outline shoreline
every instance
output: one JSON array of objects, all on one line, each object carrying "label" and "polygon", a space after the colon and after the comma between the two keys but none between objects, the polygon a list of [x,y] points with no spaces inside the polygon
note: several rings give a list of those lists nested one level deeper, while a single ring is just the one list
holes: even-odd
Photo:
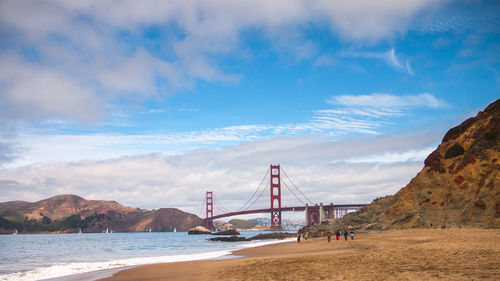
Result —
[{"label": "shoreline", "polygon": [[343,237],[338,241],[333,237],[331,244],[326,241],[326,237],[303,240],[299,243],[295,242],[280,243],[232,251],[231,256],[244,256],[239,258],[179,262],[145,265],[116,272],[112,277],[100,279],[105,281],[152,280],[302,280],[306,279],[319,280],[438,280],[446,279],[463,280],[500,280],[500,229],[477,229],[451,228],[449,229],[416,229],[361,233],[352,240],[344,241]]},{"label": "shoreline", "polygon": [[[114,274],[121,271],[139,267],[157,264],[164,264],[186,262],[216,260],[223,260],[239,258],[242,256],[232,254],[237,251],[248,249],[255,247],[260,247],[275,244],[284,243],[290,241],[288,238],[283,240],[256,240],[249,244],[235,244],[232,250],[215,251],[183,255],[159,257],[150,257],[138,258],[141,259],[155,259],[159,261],[149,263],[135,264],[101,269],[61,276],[38,279],[36,280],[45,281],[72,281],[76,280],[81,281],[89,281],[100,280],[104,278],[110,277]],[[115,262],[119,263],[125,261],[133,260],[136,259],[132,257],[127,259],[108,262],[104,263],[111,263]],[[215,243],[227,243],[225,242],[212,242]],[[174,260],[168,260],[169,258]]]}]

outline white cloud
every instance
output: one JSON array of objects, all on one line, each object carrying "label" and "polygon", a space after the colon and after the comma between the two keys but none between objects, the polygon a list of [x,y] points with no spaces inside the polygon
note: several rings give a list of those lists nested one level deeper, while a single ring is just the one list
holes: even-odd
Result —
[{"label": "white cloud", "polygon": [[413,76],[415,75],[415,74],[412,69],[408,60],[406,62],[406,69],[408,73],[409,74]]},{"label": "white cloud", "polygon": [[399,71],[408,73],[410,75],[415,75],[410,66],[408,58],[404,66],[400,58],[397,57],[395,47],[389,50],[384,52],[376,52],[370,51],[366,52],[360,51],[355,52],[349,51],[340,52],[340,56],[346,57],[359,58],[376,59],[382,61],[391,67]]},{"label": "white cloud", "polygon": [[437,14],[430,16],[414,18],[411,23],[409,29],[432,34],[441,33],[460,31],[458,32],[477,32],[478,30],[490,32],[496,32],[500,27],[500,23],[498,20],[498,14],[500,11],[497,1],[466,1],[460,4],[462,5],[449,6],[445,9],[443,9]]},{"label": "white cloud", "polygon": [[434,149],[433,147],[426,147],[426,148],[414,150],[410,150],[403,152],[392,152],[380,154],[375,154],[367,156],[354,157],[346,161],[352,163],[386,163],[384,164],[403,162],[414,161],[418,161],[427,157]]},{"label": "white cloud", "polygon": [[[195,1],[143,1],[139,4],[135,1],[121,1],[119,5],[114,1],[11,1],[0,1],[0,37],[5,38],[0,57],[0,123],[46,122],[55,119],[86,124],[95,123],[111,115],[109,108],[124,103],[140,103],[147,99],[163,98],[181,89],[190,89],[200,80],[216,83],[238,83],[243,77],[238,73],[230,73],[220,68],[218,59],[227,55],[247,56],[242,36],[249,30],[257,32],[270,42],[271,49],[281,55],[292,56],[297,60],[313,58],[318,47],[304,35],[304,26],[325,27],[324,23],[330,23],[333,36],[339,35],[348,41],[369,42],[386,39],[406,30],[408,20],[419,13],[436,6],[435,1],[415,0],[402,2],[393,0],[361,4],[357,1],[307,1],[303,0],[255,1],[229,1],[225,0]],[[351,130],[375,134],[378,124],[357,120],[345,120],[319,114],[303,124],[285,124],[269,129],[258,129],[262,132],[271,129],[274,133],[295,134],[302,132],[316,132],[327,129],[342,133]],[[242,139],[228,129],[215,129],[187,138],[211,140],[223,139],[234,140]],[[316,60],[317,66],[334,64],[326,55]],[[147,32],[151,27],[160,30],[159,38],[147,38]],[[5,150],[13,140],[0,139]],[[252,139],[251,133],[244,133],[243,139]],[[158,44],[157,48],[147,48],[149,43]],[[393,62],[399,62],[392,49]],[[165,30],[173,31],[162,35]]]},{"label": "white cloud", "polygon": [[333,96],[326,101],[330,104],[335,105],[374,108],[390,108],[413,107],[443,108],[448,106],[446,102],[437,98],[433,95],[428,93],[424,93],[416,95],[408,95],[400,96],[382,93],[375,93],[368,95],[347,95]]},{"label": "white cloud", "polygon": [[[10,82],[10,88],[0,91],[0,98],[5,100],[5,95],[12,96],[12,89],[25,98],[22,102],[12,103],[13,110],[28,115],[40,99],[44,99],[39,108],[34,108],[38,118],[65,117],[69,114],[70,119],[89,121],[100,117],[95,111],[70,110],[76,101],[89,100],[96,108],[120,98],[140,100],[157,95],[171,94],[179,88],[190,87],[199,79],[211,82],[237,83],[243,77],[236,73],[226,73],[219,69],[215,58],[219,55],[235,52],[239,49],[241,32],[250,29],[260,30],[276,47],[277,52],[291,53],[298,59],[311,57],[315,52],[315,46],[301,35],[301,27],[309,24],[321,26],[325,22],[330,22],[334,32],[349,40],[378,40],[406,30],[408,20],[418,13],[436,6],[438,1],[423,0],[401,1],[392,0],[371,2],[359,1],[306,1],[302,0],[258,1],[153,1],[121,1],[118,6],[115,1],[1,1],[0,6],[0,21],[12,43],[5,49],[11,52],[17,52],[24,47],[34,50],[36,58],[28,64],[31,69],[43,69],[41,73],[34,71],[30,77],[18,75]],[[164,39],[159,39],[162,43],[161,55],[136,44],[142,38],[147,27],[176,28],[179,34],[172,33]],[[154,81],[159,76],[169,82],[164,88],[158,88]],[[40,98],[30,97],[34,86],[39,91],[46,91]],[[27,63],[18,59],[14,68],[27,67]],[[62,92],[71,92],[71,98],[67,98]],[[5,66],[5,56],[0,63]],[[66,101],[68,110],[63,110]],[[123,40],[123,34],[130,36]],[[323,59],[321,63],[330,63]]]},{"label": "white cloud", "polygon": [[[26,131],[20,135],[20,142],[26,151],[27,159],[21,158],[9,164],[9,168],[38,162],[65,161],[74,161],[88,159],[105,159],[129,155],[144,154],[154,152],[161,152],[172,154],[217,145],[224,145],[268,139],[284,136],[322,135],[337,139],[357,135],[381,135],[390,120],[406,115],[399,107],[358,108],[346,103],[346,96],[341,96],[342,104],[352,106],[333,109],[326,109],[314,111],[304,122],[298,123],[272,124],[256,124],[236,125],[218,128],[209,128],[196,131],[188,131],[154,132],[138,135],[116,134],[85,134],[79,135],[57,134],[44,134],[37,131]],[[62,120],[53,120],[50,124],[71,127],[71,123],[60,123]],[[112,124],[115,125],[127,126],[127,120],[123,125],[119,119]],[[152,109],[151,113],[160,113],[165,111]]]},{"label": "white cloud", "polygon": [[321,55],[315,60],[314,65],[316,67],[327,66],[331,66],[335,64],[335,59],[331,56],[326,54],[322,54],[324,55]]},{"label": "white cloud", "polygon": [[397,32],[401,33],[405,32],[413,16],[417,13],[426,9],[436,7],[445,1],[420,0],[402,1],[395,0],[377,1],[366,1],[362,0],[346,1],[339,0],[335,1],[322,0],[318,2],[318,6],[327,16],[331,22],[333,29],[338,31],[341,36],[350,40],[377,40],[381,38],[393,36]]},{"label": "white cloud", "polygon": [[[134,155],[161,152],[169,154],[176,154],[196,149],[264,140],[284,136],[304,136],[309,135],[326,136],[333,139],[349,138],[355,136],[380,135],[387,131],[388,126],[393,126],[398,118],[408,116],[415,108],[422,107],[439,108],[447,106],[444,102],[427,93],[411,96],[400,96],[376,93],[369,95],[347,95],[333,96],[326,101],[335,107],[313,111],[303,122],[295,123],[271,124],[245,124],[197,130],[165,131],[159,130],[141,134],[86,133],[74,134],[55,133],[42,130],[24,130],[19,137],[19,145],[24,148],[24,153],[17,153],[20,158],[8,164],[7,167],[17,167],[40,162],[92,160],[106,159],[129,155]],[[117,112],[109,125],[126,127],[133,126],[126,115]],[[58,128],[62,131],[73,127],[75,123],[69,123],[59,119],[52,119],[47,122],[53,128]],[[143,113],[165,113],[163,109],[152,109]]]},{"label": "white cloud", "polygon": [[401,63],[400,63],[395,54],[395,50],[393,47],[387,54],[387,59],[390,63],[391,64],[396,68],[401,69],[402,67]]},{"label": "white cloud", "polygon": [[3,101],[1,105],[5,111],[2,118],[13,119],[34,119],[38,121],[45,119],[48,116],[71,119],[83,123],[90,123],[95,121],[104,113],[100,99],[93,93],[93,89],[87,85],[83,85],[73,77],[47,68],[32,64],[24,63],[15,57],[3,58],[0,62],[3,66],[0,70],[0,84],[3,86],[0,92],[0,102]]},{"label": "white cloud", "polygon": [[[291,178],[313,202],[338,203],[370,202],[375,197],[393,193],[405,185],[422,167],[423,156],[420,151],[430,150],[440,138],[436,135],[413,135],[409,136],[384,136],[336,141],[318,137],[295,137],[279,138],[211,149],[203,149],[175,155],[152,154],[96,161],[92,160],[72,162],[42,163],[11,169],[0,169],[0,180],[3,192],[0,196],[0,201],[17,200],[34,201],[60,193],[74,193],[89,199],[101,199],[114,200],[129,206],[146,208],[177,207],[198,214],[206,190],[213,190],[221,203],[227,208],[233,210],[238,208],[248,199],[258,186],[270,163],[280,163]],[[283,185],[283,205],[300,204]],[[392,155],[390,162],[377,160],[378,155]],[[269,200],[263,200],[257,207],[267,205]],[[366,157],[370,161],[358,161]]]}]

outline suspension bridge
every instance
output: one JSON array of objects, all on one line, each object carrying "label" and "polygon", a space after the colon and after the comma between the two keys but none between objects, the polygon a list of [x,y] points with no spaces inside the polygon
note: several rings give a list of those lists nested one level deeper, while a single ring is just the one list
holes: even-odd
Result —
[{"label": "suspension bridge", "polygon": [[[335,204],[331,203],[327,205],[313,203],[295,184],[286,173],[279,165],[270,165],[270,166],[257,189],[249,199],[237,210],[231,211],[223,207],[215,197],[213,191],[207,191],[202,209],[205,207],[205,227],[213,231],[214,229],[214,220],[217,219],[241,215],[263,213],[270,213],[271,219],[271,229],[282,229],[282,212],[304,212],[306,225],[316,224],[324,221],[331,220],[342,217],[350,211],[356,211],[367,204]],[[282,206],[282,183],[294,198],[298,200],[295,206]],[[265,208],[256,208],[256,204],[266,193],[266,189],[269,192],[270,206]],[[219,213],[214,215],[214,207],[217,207]]]}]

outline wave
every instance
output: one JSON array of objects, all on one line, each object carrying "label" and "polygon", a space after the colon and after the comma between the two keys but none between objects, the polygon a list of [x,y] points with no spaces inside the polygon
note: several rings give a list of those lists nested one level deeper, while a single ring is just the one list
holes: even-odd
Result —
[{"label": "wave", "polygon": [[213,252],[201,253],[196,254],[180,255],[138,258],[124,259],[102,262],[89,262],[67,263],[57,263],[50,266],[36,269],[24,272],[19,272],[0,276],[0,280],[11,281],[37,280],[44,279],[55,278],[70,275],[101,270],[125,267],[150,264],[198,260],[217,258],[229,254],[231,251],[217,251]]},{"label": "wave", "polygon": [[0,280],[5,281],[26,281],[56,278],[90,272],[112,269],[151,264],[177,262],[219,258],[230,254],[234,251],[239,249],[262,246],[272,244],[290,241],[288,238],[287,240],[273,241],[259,241],[252,243],[235,245],[235,249],[229,250],[217,251],[201,253],[165,256],[122,259],[100,262],[88,262],[56,263],[46,267],[42,267],[27,271],[8,274],[0,276]]}]

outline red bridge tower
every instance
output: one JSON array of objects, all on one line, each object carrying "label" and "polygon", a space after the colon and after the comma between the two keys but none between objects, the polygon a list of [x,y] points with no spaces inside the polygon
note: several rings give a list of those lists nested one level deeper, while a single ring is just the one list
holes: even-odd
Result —
[{"label": "red bridge tower", "polygon": [[206,194],[206,212],[205,227],[211,231],[215,230],[214,229],[213,220],[213,192],[211,191],[207,191]]},{"label": "red bridge tower", "polygon": [[282,229],[281,212],[281,193],[280,170],[280,165],[270,165],[270,189],[271,195],[270,193],[271,205],[271,229]]}]

